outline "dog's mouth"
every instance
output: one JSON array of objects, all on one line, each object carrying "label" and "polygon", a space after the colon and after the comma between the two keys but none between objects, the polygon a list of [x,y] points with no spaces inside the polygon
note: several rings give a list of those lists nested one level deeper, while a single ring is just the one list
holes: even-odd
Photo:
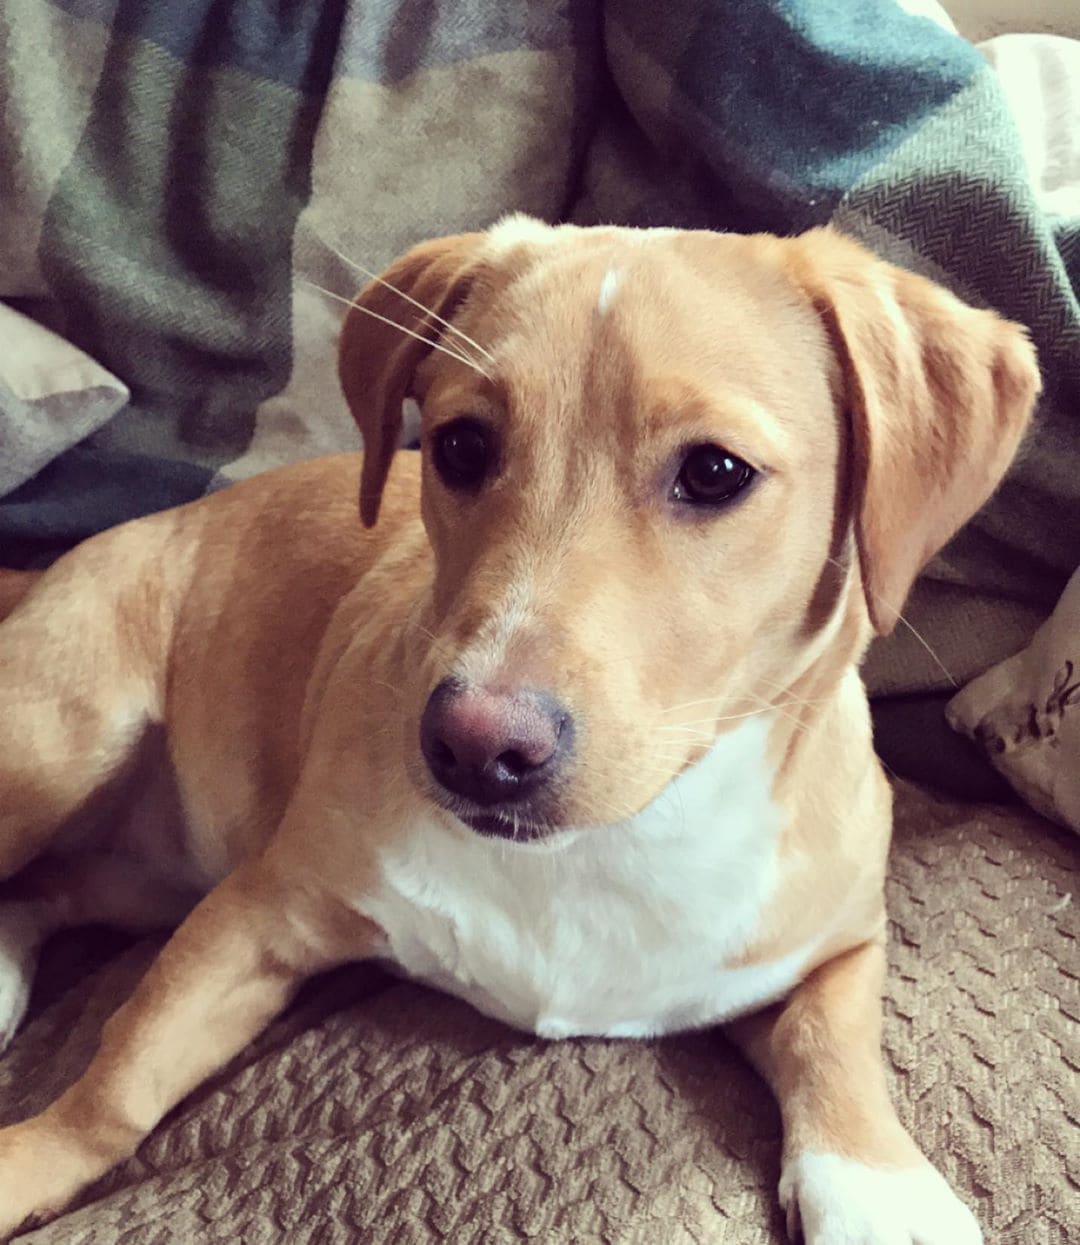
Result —
[{"label": "dog's mouth", "polygon": [[535,843],[549,838],[559,832],[561,827],[540,823],[531,822],[519,816],[505,813],[488,812],[460,813],[454,814],[468,827],[484,837],[502,839],[509,842],[522,843]]},{"label": "dog's mouth", "polygon": [[470,830],[485,838],[502,840],[508,843],[533,844],[544,842],[569,831],[570,827],[547,817],[537,817],[534,811],[521,806],[508,805],[501,807],[487,808],[429,785],[426,794],[433,804],[450,814]]}]

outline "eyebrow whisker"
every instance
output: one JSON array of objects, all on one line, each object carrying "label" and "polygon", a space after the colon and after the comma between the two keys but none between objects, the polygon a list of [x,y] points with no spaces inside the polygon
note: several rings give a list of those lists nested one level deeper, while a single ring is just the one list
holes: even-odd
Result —
[{"label": "eyebrow whisker", "polygon": [[491,353],[454,324],[365,266],[347,256],[325,239],[321,239],[324,245],[339,258],[358,272],[393,292],[441,324],[475,349],[494,365],[495,360]]},{"label": "eyebrow whisker", "polygon": [[441,342],[427,337],[359,303],[354,302],[307,279],[302,279],[303,283],[320,292],[324,295],[393,328],[460,362],[490,380],[490,375],[477,362],[463,354],[451,349]]}]

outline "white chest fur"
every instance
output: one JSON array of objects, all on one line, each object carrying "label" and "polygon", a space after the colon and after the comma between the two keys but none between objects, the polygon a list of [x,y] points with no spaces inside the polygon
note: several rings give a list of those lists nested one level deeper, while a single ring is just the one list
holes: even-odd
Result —
[{"label": "white chest fur", "polygon": [[357,905],[386,931],[393,960],[411,976],[466,999],[484,1013],[550,1038],[582,1034],[639,1037],[718,1022],[780,998],[797,981],[814,947],[807,947],[782,961],[747,967],[725,968],[758,935],[762,910],[778,884],[780,816],[770,797],[772,778],[766,759],[767,720],[756,716],[723,737],[637,817],[622,824],[566,832],[545,845],[520,846],[483,838],[462,826],[448,826],[434,819],[412,826],[383,856],[381,889]]}]

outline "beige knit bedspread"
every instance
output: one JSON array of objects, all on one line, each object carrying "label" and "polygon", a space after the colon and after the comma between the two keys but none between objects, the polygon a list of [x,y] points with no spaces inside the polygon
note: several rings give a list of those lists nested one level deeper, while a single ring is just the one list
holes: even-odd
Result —
[{"label": "beige knit bedspread", "polygon": [[[448,998],[361,967],[315,982],[258,1043],[175,1111],[132,1160],[87,1193],[80,1207],[18,1239],[38,1245],[162,1245],[166,1242],[415,1245],[423,1242],[666,1245],[700,1242],[763,1245],[784,1240],[773,1194],[778,1174],[778,1119],[768,1092],[720,1036],[703,1032],[647,1044],[596,1040],[550,1044],[517,1034]],[[947,804],[905,787],[900,793],[890,889],[892,969],[885,1004],[887,1061],[901,1117],[980,1216],[990,1245],[1059,1245],[1080,1239],[1080,919],[1080,842],[1025,813]],[[41,1107],[72,1079],[89,1056],[101,1023],[144,970],[158,945],[82,935],[62,939],[49,950],[29,1023],[0,1064],[0,1116],[11,1121]]]}]

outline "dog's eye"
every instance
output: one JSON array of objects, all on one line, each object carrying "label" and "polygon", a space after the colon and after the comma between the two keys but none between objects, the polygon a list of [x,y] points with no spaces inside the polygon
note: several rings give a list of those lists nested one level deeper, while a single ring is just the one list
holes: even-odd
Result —
[{"label": "dog's eye", "polygon": [[466,489],[477,487],[489,472],[492,455],[489,435],[481,424],[471,419],[458,419],[435,431],[433,446],[433,463],[442,480],[451,488]]},{"label": "dog's eye", "polygon": [[718,505],[730,500],[750,483],[756,472],[745,462],[718,445],[702,444],[691,448],[685,455],[674,484],[673,497],[676,501],[697,505]]}]

